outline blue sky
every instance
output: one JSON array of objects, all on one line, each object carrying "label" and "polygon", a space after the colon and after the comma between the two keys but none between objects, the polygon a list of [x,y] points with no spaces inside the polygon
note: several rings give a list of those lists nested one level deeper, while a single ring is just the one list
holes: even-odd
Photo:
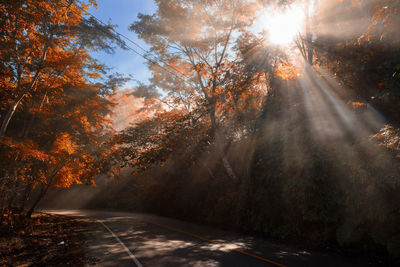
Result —
[{"label": "blue sky", "polygon": [[[129,25],[136,20],[138,13],[151,14],[155,12],[156,6],[152,0],[97,0],[98,8],[89,10],[93,15],[104,22],[110,21],[110,23],[118,25],[116,30],[139,44],[147,50],[149,48],[142,40],[138,39],[135,33],[128,30]],[[93,53],[92,55],[108,66],[113,68],[113,72],[118,72],[122,74],[132,74],[134,79],[140,80],[145,82],[150,76],[150,73],[145,64],[145,60],[141,57],[132,51],[128,50],[116,49],[115,54],[97,53]],[[126,87],[131,87],[135,85],[135,82],[131,82],[126,85]],[[133,48],[134,48],[143,54],[144,53],[132,44],[128,43]]]}]

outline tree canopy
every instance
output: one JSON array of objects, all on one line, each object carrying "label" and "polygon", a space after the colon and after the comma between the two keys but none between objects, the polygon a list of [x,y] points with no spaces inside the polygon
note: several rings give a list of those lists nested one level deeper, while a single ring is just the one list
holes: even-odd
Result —
[{"label": "tree canopy", "polygon": [[[91,0],[90,4],[80,1],[44,1],[2,1],[0,5],[1,13],[0,17],[1,31],[0,35],[1,57],[0,66],[1,78],[1,131],[1,189],[2,213],[5,213],[6,202],[9,207],[13,206],[16,199],[16,192],[25,191],[21,207],[22,209],[33,188],[40,184],[41,190],[38,201],[51,185],[67,187],[75,183],[93,183],[93,178],[103,171],[104,166],[99,165],[107,150],[105,136],[112,132],[107,116],[111,111],[113,104],[108,97],[118,85],[118,79],[113,76],[107,77],[105,67],[92,58],[89,52],[95,50],[112,52],[114,44],[122,46],[123,42],[112,32],[112,25],[103,25],[85,15],[86,10],[97,3]],[[35,201],[29,215],[37,203]]]},{"label": "tree canopy", "polygon": [[[399,200],[400,192],[400,129],[399,105],[400,99],[399,1],[389,0],[328,1],[204,0],[155,0],[155,14],[139,14],[128,28],[149,47],[144,55],[150,75],[149,80],[137,80],[137,86],[130,89],[120,88],[127,79],[124,75],[110,73],[108,68],[92,57],[93,52],[113,53],[115,47],[129,48],[113,25],[103,23],[88,13],[89,8],[96,5],[96,1],[43,0],[28,1],[0,1],[0,88],[0,184],[1,220],[7,220],[7,214],[16,208],[29,217],[51,186],[64,187],[82,183],[93,184],[98,175],[117,176],[123,169],[126,173],[115,194],[104,194],[105,206],[159,213],[281,239],[306,240],[320,244],[333,244],[366,251],[384,251],[400,256]],[[300,30],[289,36],[290,43],[272,42],[271,27],[278,32],[291,27]],[[114,122],[116,113],[131,112],[122,121]],[[266,22],[275,15],[279,16],[278,25]],[[300,16],[301,20],[292,20],[293,14]],[[116,128],[113,123],[127,127]],[[125,103],[116,107],[118,101]]]}]

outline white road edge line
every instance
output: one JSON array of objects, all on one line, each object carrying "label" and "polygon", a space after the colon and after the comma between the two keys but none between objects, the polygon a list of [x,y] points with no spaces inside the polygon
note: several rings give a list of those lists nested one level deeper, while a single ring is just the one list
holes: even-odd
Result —
[{"label": "white road edge line", "polygon": [[125,245],[119,238],[107,225],[100,221],[97,221],[101,224],[109,231],[112,235],[120,244],[125,250],[130,257],[135,263],[138,267],[143,267],[143,266]]}]

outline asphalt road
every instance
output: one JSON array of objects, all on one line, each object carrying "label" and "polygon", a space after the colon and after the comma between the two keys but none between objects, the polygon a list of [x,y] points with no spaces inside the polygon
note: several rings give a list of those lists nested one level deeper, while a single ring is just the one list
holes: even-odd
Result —
[{"label": "asphalt road", "polygon": [[365,258],[347,258],[334,253],[315,252],[301,249],[292,248],[260,238],[227,232],[208,227],[156,216],[134,213],[112,212],[85,210],[45,210],[45,212],[56,214],[80,217],[92,223],[93,227],[86,234],[85,250],[87,256],[96,260],[98,266],[211,266],[336,266],[375,266]]}]

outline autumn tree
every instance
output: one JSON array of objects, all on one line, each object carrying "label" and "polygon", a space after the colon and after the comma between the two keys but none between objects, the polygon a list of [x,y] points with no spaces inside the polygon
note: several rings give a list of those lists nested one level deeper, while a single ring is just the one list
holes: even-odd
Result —
[{"label": "autumn tree", "polygon": [[[83,19],[84,10],[81,8],[89,8],[83,2],[63,1],[7,1],[2,4],[2,30],[1,34],[2,62],[3,85],[6,90],[3,98],[6,109],[2,111],[2,121],[0,135],[4,135],[19,105],[30,101],[34,93],[40,91],[43,97],[56,86],[59,81],[77,74],[77,70],[84,68],[95,68],[102,69],[100,65],[95,65],[85,49],[98,49],[109,50],[113,48],[105,40],[117,39],[117,42],[122,43],[110,30],[112,26],[99,24],[95,19]],[[49,88],[43,87],[43,80],[47,82]]]},{"label": "autumn tree", "polygon": [[[347,166],[348,161],[340,168],[340,162],[335,162],[335,168],[341,169],[346,180],[339,192],[345,196],[340,202],[344,207],[343,222],[337,222],[336,239],[341,245],[355,244],[368,246],[366,239],[370,239],[370,244],[383,246],[394,255],[398,255],[399,228],[392,223],[399,220],[394,211],[399,208],[396,196],[400,189],[398,185],[399,162],[396,158],[399,118],[398,114],[399,99],[398,95],[399,83],[398,71],[399,57],[399,38],[396,32],[399,28],[399,6],[397,1],[365,0],[367,1],[320,1],[316,16],[314,47],[315,61],[315,79],[331,82],[330,90],[337,93],[338,99],[350,105],[357,115],[355,121],[361,125],[349,137],[365,144],[361,148],[354,143],[349,151],[357,151],[364,162]],[[374,125],[363,118],[370,112],[370,117],[380,122]],[[379,148],[376,143],[386,149]],[[343,148],[347,145],[341,144]]]},{"label": "autumn tree", "polygon": [[[319,24],[317,28],[316,51],[318,55],[318,63],[339,77],[354,94],[348,96],[349,100],[358,101],[366,101],[377,108],[393,121],[399,121],[397,109],[398,101],[398,90],[399,86],[398,77],[399,54],[398,49],[399,39],[396,33],[399,24],[398,13],[398,4],[394,1],[383,1],[372,0],[368,1],[346,1],[325,3],[321,5],[320,12],[318,16]],[[332,13],[341,15],[332,16]]]},{"label": "autumn tree", "polygon": [[[236,179],[236,175],[224,152],[233,136],[241,136],[247,132],[238,121],[244,122],[243,112],[253,105],[255,110],[260,103],[266,86],[267,78],[265,70],[260,68],[255,72],[250,72],[242,61],[237,40],[248,41],[252,38],[246,38],[247,27],[252,24],[257,6],[255,2],[249,1],[166,1],[160,0],[156,2],[158,8],[157,13],[153,15],[138,14],[139,20],[131,25],[131,29],[151,46],[149,66],[153,74],[148,88],[164,91],[167,96],[161,100],[173,109],[185,114],[196,117],[196,110],[203,110],[207,116],[201,119],[209,122],[211,143],[219,147],[220,157],[227,173],[231,178]],[[269,57],[263,56],[260,61]]]},{"label": "autumn tree", "polygon": [[38,197],[29,211],[28,217],[31,213],[51,185],[66,186],[84,181],[91,182],[93,178],[101,172],[103,168],[99,164],[106,155],[103,149],[109,148],[103,136],[112,133],[106,118],[112,107],[108,97],[125,78],[118,76],[106,76],[105,67],[90,56],[89,51],[98,50],[112,52],[114,43],[123,47],[123,43],[112,31],[112,25],[102,25],[96,19],[86,17],[86,10],[97,3],[92,1],[88,4],[82,1],[2,1],[0,7],[2,11],[0,16],[1,31],[0,35],[1,57],[0,64],[2,93],[0,93],[1,111],[1,176],[2,208],[16,206],[15,201],[22,198],[23,208],[33,188],[38,185],[42,188]]}]

